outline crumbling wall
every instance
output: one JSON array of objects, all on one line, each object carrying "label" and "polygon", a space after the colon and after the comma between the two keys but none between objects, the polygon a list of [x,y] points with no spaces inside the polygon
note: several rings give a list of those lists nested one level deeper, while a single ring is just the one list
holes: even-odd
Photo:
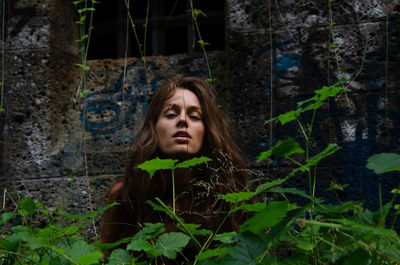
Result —
[{"label": "crumbling wall", "polygon": [[[399,66],[399,4],[393,0],[388,6],[381,1],[333,1],[331,10],[326,1],[295,1],[227,0],[225,5],[226,21],[226,51],[210,52],[210,63],[220,104],[231,119],[235,137],[249,159],[249,167],[265,169],[266,164],[256,163],[256,156],[270,146],[270,127],[263,123],[272,115],[276,116],[296,107],[296,102],[312,97],[314,90],[335,82],[343,76],[350,80],[347,92],[317,112],[310,150],[311,155],[321,151],[327,144],[336,142],[343,148],[320,165],[318,183],[323,190],[332,182],[350,185],[343,198],[366,200],[372,206],[376,206],[378,183],[382,183],[386,194],[397,183],[390,174],[377,177],[364,168],[368,156],[380,152],[399,152],[400,99],[398,70]],[[89,91],[83,99],[76,95],[80,83],[81,69],[74,65],[80,62],[78,45],[74,40],[79,38],[75,21],[76,11],[70,2],[60,0],[34,1],[7,1],[6,39],[5,46],[6,53],[4,112],[0,114],[0,169],[1,191],[16,192],[42,199],[50,206],[61,205],[70,209],[86,211],[90,209],[89,194],[95,208],[105,203],[107,193],[112,184],[123,175],[124,155],[142,120],[150,96],[155,93],[164,78],[173,72],[207,78],[207,67],[202,54],[146,58],[146,68],[140,58],[127,59],[125,86],[123,85],[124,59],[90,61],[86,84]],[[298,124],[292,123],[284,127],[274,124],[272,130],[272,142],[293,136],[305,147]],[[289,162],[273,159],[270,167],[269,180],[283,176],[290,166]],[[308,180],[304,175],[292,179],[292,184],[307,190]],[[310,112],[300,119],[304,124],[312,118]],[[331,27],[335,38],[335,44],[330,41]],[[386,49],[388,49],[388,69],[386,73]],[[330,26],[330,14],[335,25]],[[388,29],[389,43],[385,38]],[[329,194],[319,194],[329,198]]]}]

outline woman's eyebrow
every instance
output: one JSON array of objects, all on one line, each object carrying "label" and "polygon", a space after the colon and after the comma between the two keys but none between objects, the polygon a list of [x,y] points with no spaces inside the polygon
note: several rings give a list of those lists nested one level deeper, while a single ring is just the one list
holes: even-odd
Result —
[{"label": "woman's eyebrow", "polygon": [[202,111],[201,107],[194,105],[193,106],[189,106],[187,109],[190,111],[196,111],[202,113]]}]

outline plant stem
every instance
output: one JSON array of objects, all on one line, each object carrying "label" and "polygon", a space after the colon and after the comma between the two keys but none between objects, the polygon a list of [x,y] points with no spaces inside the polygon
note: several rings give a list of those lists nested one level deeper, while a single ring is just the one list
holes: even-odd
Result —
[{"label": "plant stem", "polygon": [[172,197],[173,201],[172,200],[173,207],[173,213],[176,214],[175,203],[175,187],[174,174],[174,170],[170,170],[172,171],[172,195],[173,199]]}]

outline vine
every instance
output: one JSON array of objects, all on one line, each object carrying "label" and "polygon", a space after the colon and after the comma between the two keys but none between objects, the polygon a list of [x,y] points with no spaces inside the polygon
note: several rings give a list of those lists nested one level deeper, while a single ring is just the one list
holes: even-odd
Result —
[{"label": "vine", "polygon": [[[80,39],[74,41],[80,43],[81,63],[75,64],[82,69],[81,81],[77,90],[78,102],[78,107],[83,100],[83,109],[81,110],[83,113],[82,127],[83,139],[83,146],[86,182],[88,187],[88,192],[89,206],[91,211],[93,211],[92,194],[91,196],[88,165],[87,150],[87,133],[85,129],[86,123],[87,107],[86,94],[90,91],[86,87],[86,75],[90,68],[87,64],[87,58],[88,54],[91,35],[93,27],[93,18],[95,9],[94,5],[100,2],[95,0],[90,0],[91,4],[89,8],[88,0],[78,0],[73,2],[74,6],[78,7],[79,20],[75,22],[79,25]],[[92,219],[92,224],[95,235],[97,235],[97,231],[94,219]],[[89,15],[89,21],[87,26],[87,18]]]},{"label": "vine", "polygon": [[1,61],[2,65],[1,84],[0,83],[1,87],[0,106],[0,113],[4,112],[4,105],[3,107],[4,101],[4,91],[5,71],[5,11],[6,7],[5,0],[3,0],[2,3],[2,30],[1,39],[2,43],[1,44],[2,48],[1,52],[2,56],[2,60]]},{"label": "vine", "polygon": [[[330,48],[334,50],[334,56],[338,72],[341,78],[343,75],[342,70],[343,72],[343,67],[340,66],[339,57],[337,51],[337,47],[335,35],[334,31],[334,27],[336,23],[333,20],[332,2],[334,2],[334,0],[328,0],[329,18],[329,26],[331,38],[332,40],[332,44],[330,44],[328,48],[328,52],[330,52]],[[344,85],[343,90],[348,107],[351,108],[351,106],[347,93],[347,89]]]},{"label": "vine", "polygon": [[194,24],[195,29],[199,38],[198,42],[203,52],[204,57],[206,62],[208,73],[208,79],[205,80],[209,83],[213,83],[213,81],[211,69],[208,58],[208,55],[206,51],[205,46],[207,46],[211,44],[209,43],[204,41],[201,35],[200,29],[197,20],[198,15],[203,15],[201,16],[207,17],[207,15],[202,11],[193,7],[193,0],[189,0],[191,10],[190,11],[192,16],[192,20]]}]

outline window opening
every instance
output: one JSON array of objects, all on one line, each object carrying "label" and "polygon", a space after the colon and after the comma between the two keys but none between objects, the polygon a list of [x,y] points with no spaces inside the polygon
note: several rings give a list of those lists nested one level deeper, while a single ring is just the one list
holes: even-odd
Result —
[{"label": "window opening", "polygon": [[[146,56],[157,55],[169,55],[181,53],[185,53],[202,52],[197,42],[199,39],[191,17],[189,0],[150,0],[148,25],[146,47]],[[125,0],[104,0],[95,6],[96,10],[94,16],[92,35],[87,59],[123,58],[125,54],[126,30],[126,11]],[[201,35],[205,42],[210,43],[207,47],[207,51],[218,50],[223,50],[225,46],[224,13],[224,0],[193,0],[193,4],[194,8],[201,10],[208,16],[206,17],[199,15],[197,20],[200,30]],[[140,43],[143,45],[145,29],[143,25],[146,23],[147,0],[142,0],[138,1],[131,1],[130,12],[133,19]],[[132,28],[129,29],[128,57],[141,57]]]}]

